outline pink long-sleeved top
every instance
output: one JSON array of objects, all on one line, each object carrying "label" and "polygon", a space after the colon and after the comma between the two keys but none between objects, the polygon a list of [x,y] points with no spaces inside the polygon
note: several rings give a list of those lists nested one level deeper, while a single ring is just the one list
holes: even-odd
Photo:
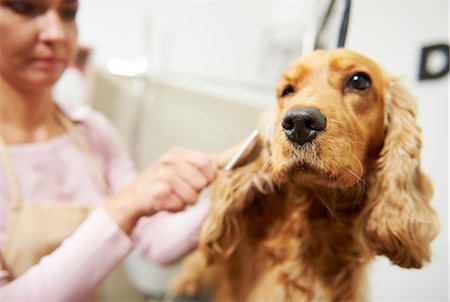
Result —
[{"label": "pink long-sleeved top", "polygon": [[[93,179],[85,159],[67,132],[48,141],[30,144],[9,145],[8,150],[19,184],[24,202],[34,202],[55,200],[67,203],[93,205],[97,207],[75,232],[56,250],[13,281],[7,282],[7,272],[0,270],[0,301],[26,301],[30,300],[61,301],[86,301],[104,279],[128,254],[136,246],[149,260],[162,264],[173,262],[188,252],[196,245],[200,227],[207,212],[208,203],[203,203],[177,214],[162,212],[150,217],[141,219],[130,237],[123,233],[101,206],[105,198]],[[98,163],[112,193],[118,192],[132,180],[136,174],[132,163],[115,129],[104,116],[88,107],[84,107],[74,110],[64,110],[72,120],[76,122],[76,129],[91,148],[96,163]],[[10,193],[7,186],[3,168],[0,168],[0,249],[3,244],[10,200]]]}]

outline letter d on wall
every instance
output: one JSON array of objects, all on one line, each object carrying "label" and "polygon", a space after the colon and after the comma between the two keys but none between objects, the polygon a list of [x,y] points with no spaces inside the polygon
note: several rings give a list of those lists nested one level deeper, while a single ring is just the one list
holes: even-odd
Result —
[{"label": "letter d on wall", "polygon": [[[436,45],[427,46],[422,48],[420,60],[419,80],[425,80],[436,79],[445,76],[449,71],[449,44],[434,44]],[[430,67],[430,58],[437,55],[441,55],[445,58],[442,62],[441,67],[436,68],[436,65],[432,70]]]}]

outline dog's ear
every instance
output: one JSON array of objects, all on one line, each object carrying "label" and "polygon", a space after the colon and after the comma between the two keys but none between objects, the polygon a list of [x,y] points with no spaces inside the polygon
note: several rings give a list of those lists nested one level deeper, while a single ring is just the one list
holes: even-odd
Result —
[{"label": "dog's ear", "polygon": [[392,79],[389,82],[385,98],[386,134],[385,141],[378,160],[376,171],[369,176],[368,182],[367,203],[362,214],[360,229],[363,233],[363,241],[367,248],[379,255],[386,255],[393,263],[403,267],[410,267],[419,268],[430,259],[429,245],[438,233],[439,228],[437,216],[429,204],[432,194],[432,187],[430,181],[422,172],[420,166],[421,130],[416,121],[416,106],[411,96],[397,80]]},{"label": "dog's ear", "polygon": [[[273,125],[272,120],[267,120],[267,113],[264,113],[259,124],[259,134],[257,138],[249,147],[236,164],[231,172],[220,171],[211,188],[211,202],[210,211],[203,225],[200,242],[200,247],[205,255],[208,263],[213,263],[226,258],[233,253],[240,239],[242,228],[242,212],[246,206],[255,199],[259,195],[266,194],[275,190],[273,183],[271,181],[269,170],[270,155],[268,145],[271,139],[268,135],[271,135],[269,128]],[[218,165],[221,169],[226,163],[241,146],[238,145],[218,156]]]}]

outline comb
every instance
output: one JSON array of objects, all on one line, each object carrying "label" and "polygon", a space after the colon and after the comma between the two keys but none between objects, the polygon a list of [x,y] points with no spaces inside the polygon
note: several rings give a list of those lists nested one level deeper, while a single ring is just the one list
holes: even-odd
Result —
[{"label": "comb", "polygon": [[229,161],[224,168],[225,173],[226,172],[230,172],[234,167],[239,160],[247,150],[257,137],[259,132],[256,128],[246,139],[239,149],[238,150]]}]

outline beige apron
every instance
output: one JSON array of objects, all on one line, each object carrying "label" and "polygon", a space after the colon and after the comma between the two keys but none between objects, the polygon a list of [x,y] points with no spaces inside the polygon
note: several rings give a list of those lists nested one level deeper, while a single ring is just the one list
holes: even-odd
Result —
[{"label": "beige apron", "polygon": [[[23,273],[45,256],[49,254],[59,246],[63,240],[72,234],[89,214],[92,208],[87,205],[76,205],[57,202],[23,202],[17,182],[5,143],[0,134],[0,154],[11,198],[10,207],[5,232],[3,247],[1,252],[3,268],[10,272],[10,278],[15,278]],[[106,183],[94,161],[90,150],[76,131],[72,122],[60,112],[58,118],[72,137],[75,143],[83,155],[95,180],[105,194],[105,198],[109,194]]]}]

